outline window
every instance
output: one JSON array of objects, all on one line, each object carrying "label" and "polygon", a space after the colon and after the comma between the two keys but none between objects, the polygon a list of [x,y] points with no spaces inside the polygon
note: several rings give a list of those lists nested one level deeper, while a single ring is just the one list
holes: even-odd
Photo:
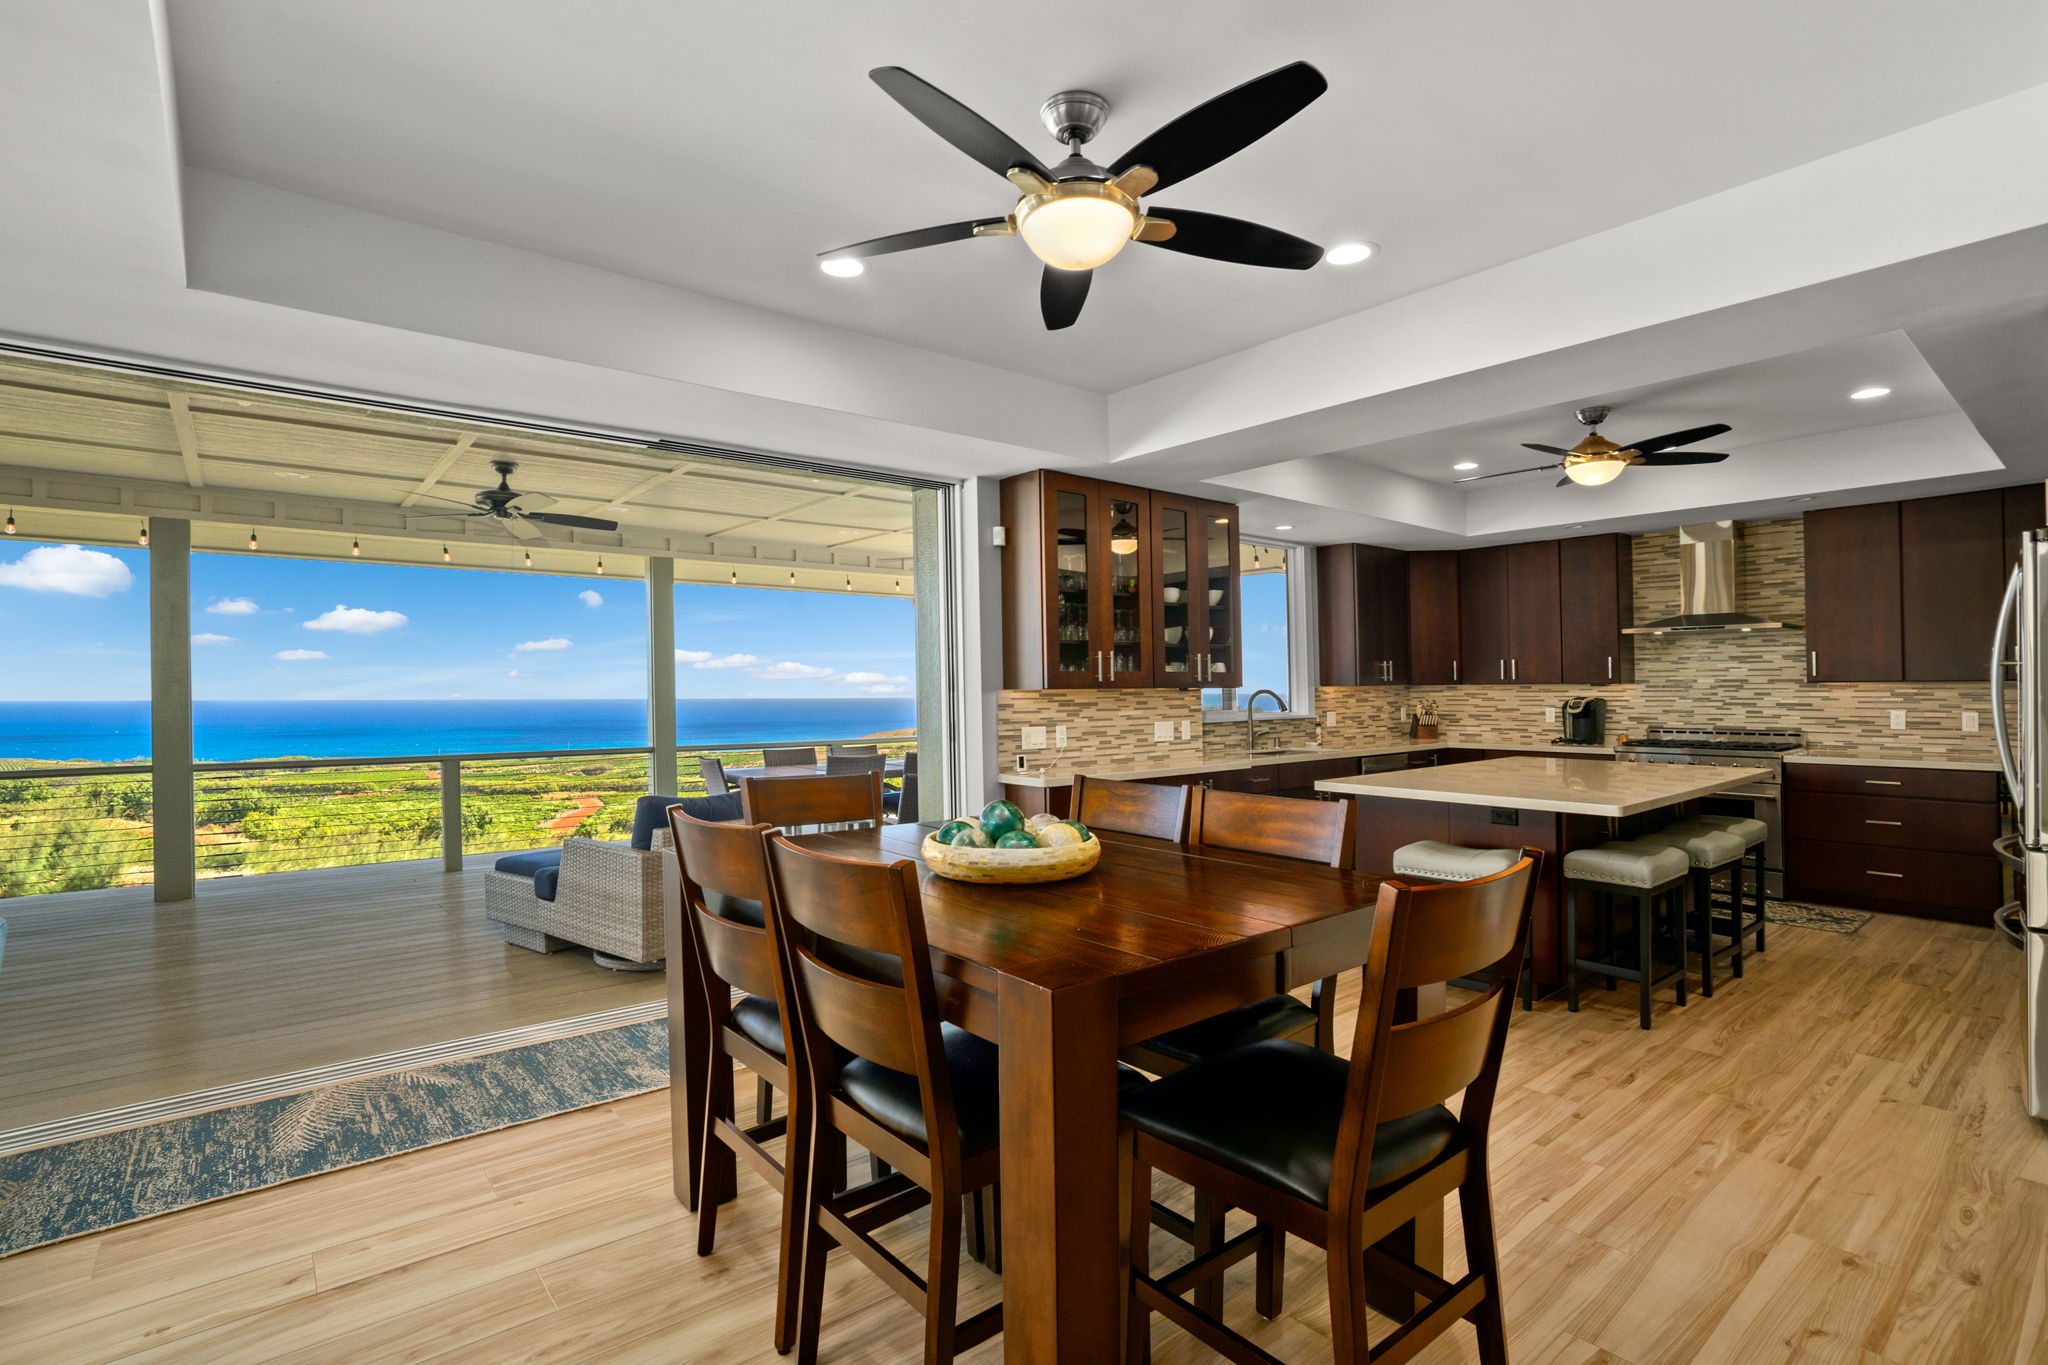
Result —
[{"label": "window", "polygon": [[1290,613],[1294,567],[1298,552],[1286,548],[1247,542],[1241,548],[1240,597],[1244,680],[1240,688],[1210,688],[1203,691],[1203,705],[1206,710],[1233,710],[1242,706],[1244,698],[1263,688],[1279,694],[1293,710],[1294,663],[1291,647]]}]

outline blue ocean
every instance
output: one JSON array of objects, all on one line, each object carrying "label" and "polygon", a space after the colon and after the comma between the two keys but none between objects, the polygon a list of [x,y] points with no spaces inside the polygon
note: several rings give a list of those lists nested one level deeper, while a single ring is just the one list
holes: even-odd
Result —
[{"label": "blue ocean", "polygon": [[[647,742],[644,706],[635,699],[465,700],[410,701],[195,701],[195,758],[201,761],[234,761],[287,756],[330,757],[474,753],[634,746]],[[728,699],[683,700],[678,706],[678,743],[685,745],[848,739],[916,726],[916,701],[904,698]],[[110,763],[148,757],[149,710],[145,702],[36,702],[0,702],[0,759],[75,760]]]}]

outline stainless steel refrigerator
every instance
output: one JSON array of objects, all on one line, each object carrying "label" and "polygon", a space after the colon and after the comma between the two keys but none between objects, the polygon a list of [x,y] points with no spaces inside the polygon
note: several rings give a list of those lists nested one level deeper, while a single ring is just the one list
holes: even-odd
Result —
[{"label": "stainless steel refrigerator", "polygon": [[[1998,927],[2025,952],[2026,1010],[2024,1088],[2026,1108],[2033,1117],[2048,1119],[2048,529],[2023,534],[2019,564],[2011,576],[1995,632],[1991,662],[1991,703],[1999,758],[2017,809],[2016,834],[2001,842],[2000,854],[2021,872],[2024,882],[2021,898],[1997,912]],[[2016,722],[2008,716],[2008,686],[2015,686]]]}]

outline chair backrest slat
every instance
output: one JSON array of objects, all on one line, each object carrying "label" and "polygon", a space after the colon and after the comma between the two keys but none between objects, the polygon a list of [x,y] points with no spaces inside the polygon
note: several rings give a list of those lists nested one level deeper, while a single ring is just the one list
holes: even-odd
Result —
[{"label": "chair backrest slat", "polygon": [[818,761],[816,748],[808,746],[763,748],[761,752],[764,766],[815,766]]},{"label": "chair backrest slat", "polygon": [[1313,862],[1341,869],[1351,869],[1355,860],[1356,803],[1350,800],[1315,801],[1289,797],[1210,790],[1205,792],[1196,816],[1192,843],[1200,847],[1221,848]]},{"label": "chair backrest slat", "polygon": [[922,1054],[921,1039],[912,1031],[903,1001],[905,989],[876,983],[832,967],[799,943],[795,953],[795,968],[807,1015],[815,1031],[847,1051],[894,1070],[915,1074]]},{"label": "chair backrest slat", "polygon": [[[1410,1023],[1393,1025],[1381,1065],[1385,1073],[1378,1101],[1382,1120],[1411,1114],[1440,1103],[1466,1089],[1483,1071],[1496,1005],[1492,997],[1503,992],[1503,983],[1496,982],[1480,997],[1450,1011]],[[1511,993],[1512,981],[1505,988]]]},{"label": "chair backrest slat", "polygon": [[1079,775],[1073,780],[1072,799],[1073,817],[1092,829],[1143,836],[1183,843],[1188,839],[1197,788],[1100,779]]},{"label": "chair backrest slat", "polygon": [[808,777],[745,777],[741,783],[745,821],[782,827],[868,822],[879,825],[882,817],[882,785],[880,771],[862,774]]}]

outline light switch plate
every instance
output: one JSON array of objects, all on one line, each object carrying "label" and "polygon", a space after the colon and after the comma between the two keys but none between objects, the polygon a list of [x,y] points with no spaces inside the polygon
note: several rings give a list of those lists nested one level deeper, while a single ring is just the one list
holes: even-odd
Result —
[{"label": "light switch plate", "polygon": [[1191,738],[1191,722],[1186,719],[1182,719],[1179,723],[1179,738],[1184,741]]},{"label": "light switch plate", "polygon": [[1326,729],[1334,729],[1336,721],[1335,711],[1330,711],[1325,714],[1325,719],[1324,724]]},{"label": "light switch plate", "polygon": [[1907,728],[1907,711],[1899,709],[1889,710],[1890,728],[1900,730]]},{"label": "light switch plate", "polygon": [[1171,742],[1175,737],[1175,725],[1173,721],[1155,721],[1153,725],[1153,738],[1155,742]]},{"label": "light switch plate", "polygon": [[1047,729],[1042,726],[1023,726],[1022,730],[1021,747],[1025,750],[1040,750],[1047,747]]},{"label": "light switch plate", "polygon": [[1975,711],[1962,711],[1961,716],[1961,728],[1963,732],[1970,733],[1979,732],[1979,713]]},{"label": "light switch plate", "polygon": [[1558,709],[1555,707],[1547,707],[1545,710],[1545,722],[1551,724],[1556,724],[1558,721]]}]

